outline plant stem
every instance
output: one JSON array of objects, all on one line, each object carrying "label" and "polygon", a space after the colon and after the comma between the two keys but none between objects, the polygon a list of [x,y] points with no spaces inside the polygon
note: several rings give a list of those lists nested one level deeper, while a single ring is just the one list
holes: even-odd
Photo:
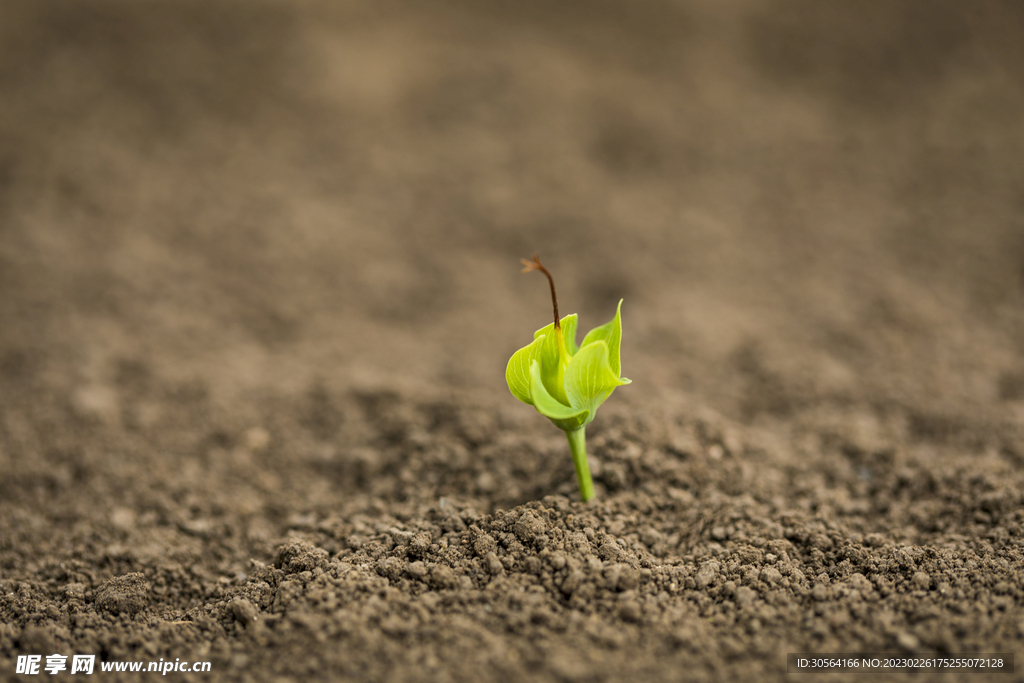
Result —
[{"label": "plant stem", "polygon": [[575,430],[566,432],[571,450],[580,490],[582,501],[587,502],[594,498],[595,494],[586,453],[585,436],[585,426]]},{"label": "plant stem", "polygon": [[541,271],[547,278],[549,282],[553,306],[554,322],[554,328],[560,331],[560,323],[559,312],[555,287],[552,275],[540,261],[539,256],[535,254],[531,260],[521,259],[521,263],[525,266],[522,272],[525,273],[537,270]]}]

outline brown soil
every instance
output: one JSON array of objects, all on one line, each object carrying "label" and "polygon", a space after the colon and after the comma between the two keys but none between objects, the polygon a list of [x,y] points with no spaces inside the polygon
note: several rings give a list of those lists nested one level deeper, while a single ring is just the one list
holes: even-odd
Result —
[{"label": "brown soil", "polygon": [[[1024,14],[1018,1],[712,2],[259,2],[57,0],[0,7],[0,678],[13,677],[18,654],[97,654],[101,660],[210,660],[213,672],[190,680],[513,681],[784,680],[787,652],[1019,653],[1024,637],[1024,127]],[[623,369],[635,382],[615,392],[588,431],[599,500],[579,504],[565,436],[506,392],[503,364],[550,316],[544,278],[518,274],[518,259],[537,251],[556,275],[563,312],[578,311],[584,330],[607,320],[624,297]],[[891,680],[1011,679],[1007,674],[891,674]]]}]

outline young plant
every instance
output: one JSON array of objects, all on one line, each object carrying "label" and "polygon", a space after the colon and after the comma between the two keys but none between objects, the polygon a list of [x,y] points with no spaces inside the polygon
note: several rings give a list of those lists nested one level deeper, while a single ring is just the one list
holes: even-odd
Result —
[{"label": "young plant", "polygon": [[587,502],[595,496],[585,447],[585,427],[593,420],[597,410],[617,386],[629,384],[631,380],[621,377],[620,352],[621,330],[621,299],[614,317],[611,321],[588,332],[580,345],[576,345],[577,315],[572,314],[560,319],[553,277],[536,256],[530,261],[523,259],[524,272],[541,271],[549,281],[554,312],[554,322],[535,332],[533,342],[514,353],[506,367],[506,378],[510,391],[517,399],[533,406],[567,434],[583,502]]}]

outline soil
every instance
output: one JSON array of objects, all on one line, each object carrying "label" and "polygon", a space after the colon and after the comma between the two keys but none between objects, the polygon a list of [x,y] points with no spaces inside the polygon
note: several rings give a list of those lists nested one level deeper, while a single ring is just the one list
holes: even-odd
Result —
[{"label": "soil", "polygon": [[[694,681],[787,679],[787,653],[1019,653],[1024,642],[1024,173],[1024,14],[1018,1],[710,2],[290,2],[56,0],[0,6],[0,679],[14,677],[19,655],[95,654],[100,661],[210,661],[210,674],[168,674],[168,679],[262,681]],[[602,407],[587,434],[598,499],[580,504],[565,435],[506,391],[505,361],[550,319],[547,285],[539,275],[519,275],[518,260],[536,251],[555,275],[563,313],[579,312],[584,330],[608,320],[624,297],[623,386]],[[1023,680],[1019,674],[902,671],[888,680]],[[807,674],[807,680],[849,680],[851,673]]]}]

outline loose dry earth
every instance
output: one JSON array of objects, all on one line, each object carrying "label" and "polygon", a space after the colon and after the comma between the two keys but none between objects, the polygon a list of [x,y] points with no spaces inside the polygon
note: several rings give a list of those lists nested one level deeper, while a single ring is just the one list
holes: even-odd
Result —
[{"label": "loose dry earth", "polygon": [[[1019,2],[876,1],[415,3],[54,0],[0,7],[0,678],[13,677],[19,654],[96,654],[103,661],[209,660],[213,671],[169,680],[576,681],[784,680],[787,652],[1017,653],[1024,642],[1024,55],[1024,10]],[[557,276],[563,312],[579,311],[584,329],[606,321],[624,297],[623,369],[634,383],[615,392],[588,431],[599,500],[580,505],[564,435],[506,392],[503,364],[550,316],[544,279],[518,275],[517,260],[537,250]],[[892,674],[890,680],[1023,680],[1020,674]]]}]

